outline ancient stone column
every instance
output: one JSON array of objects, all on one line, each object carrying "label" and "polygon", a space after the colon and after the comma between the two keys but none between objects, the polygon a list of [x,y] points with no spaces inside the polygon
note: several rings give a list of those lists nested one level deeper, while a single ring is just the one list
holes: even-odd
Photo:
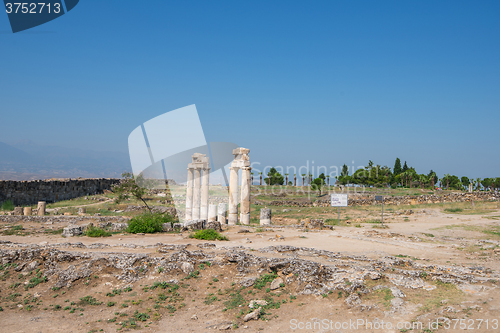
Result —
[{"label": "ancient stone column", "polygon": [[260,211],[260,225],[270,225],[271,223],[271,209],[266,208],[262,208]]},{"label": "ancient stone column", "polygon": [[192,168],[188,168],[187,182],[186,199],[186,210],[185,217],[186,221],[190,221],[194,218],[192,218],[193,198],[193,170]]},{"label": "ancient stone column", "polygon": [[200,219],[200,215],[201,195],[201,168],[195,168],[194,171],[194,176],[193,197],[192,219],[195,220]]},{"label": "ancient stone column", "polygon": [[219,202],[217,211],[218,211],[217,221],[221,223],[222,224],[226,224],[227,222],[227,204],[225,203],[220,203]]},{"label": "ancient stone column", "polygon": [[31,216],[32,214],[32,208],[30,207],[24,207],[24,212],[23,212],[25,216]]},{"label": "ancient stone column", "polygon": [[14,210],[14,215],[23,215],[23,207],[15,207]]},{"label": "ancient stone column", "polygon": [[208,208],[208,217],[207,221],[210,222],[216,222],[217,216],[217,205],[213,204],[210,204]]},{"label": "ancient stone column", "polygon": [[229,204],[228,225],[235,225],[238,220],[238,173],[239,167],[230,167],[230,173],[229,196]]},{"label": "ancient stone column", "polygon": [[242,170],[241,193],[241,202],[240,206],[241,210],[240,217],[240,223],[246,225],[250,224],[250,191],[251,167],[243,167]]},{"label": "ancient stone column", "polygon": [[39,216],[43,216],[45,215],[46,207],[46,202],[44,201],[40,201],[38,202],[37,211],[37,215]]},{"label": "ancient stone column", "polygon": [[203,167],[203,172],[201,188],[201,197],[200,218],[203,219],[208,220],[209,214],[208,215],[209,195],[209,171],[210,169],[207,165]]}]

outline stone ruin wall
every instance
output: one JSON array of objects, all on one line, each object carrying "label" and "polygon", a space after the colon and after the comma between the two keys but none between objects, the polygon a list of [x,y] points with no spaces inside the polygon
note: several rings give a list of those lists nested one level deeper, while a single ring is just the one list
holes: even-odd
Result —
[{"label": "stone ruin wall", "polygon": [[103,192],[105,190],[111,190],[113,185],[120,183],[120,179],[101,178],[93,179],[83,179],[48,180],[22,181],[0,181],[0,203],[10,200],[17,206],[37,204],[38,201],[55,202]]},{"label": "stone ruin wall", "polygon": [[[442,195],[401,196],[384,196],[384,204],[389,205],[411,205],[437,203],[466,202],[477,201],[491,201],[500,200],[500,193],[492,192],[474,192],[472,193],[453,193]],[[270,206],[284,206],[307,207],[330,207],[330,196],[325,196],[327,197],[317,200],[306,201],[292,200],[274,200],[269,203]],[[376,205],[381,203],[376,201],[375,200],[375,195],[357,195],[349,194],[348,201],[348,206]],[[255,204],[259,204],[256,200]]]}]

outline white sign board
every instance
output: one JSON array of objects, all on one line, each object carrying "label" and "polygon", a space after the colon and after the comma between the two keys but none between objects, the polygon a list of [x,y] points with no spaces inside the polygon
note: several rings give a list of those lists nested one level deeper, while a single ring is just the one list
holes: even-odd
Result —
[{"label": "white sign board", "polygon": [[331,194],[331,206],[334,207],[347,207],[348,205],[348,195],[346,194]]}]

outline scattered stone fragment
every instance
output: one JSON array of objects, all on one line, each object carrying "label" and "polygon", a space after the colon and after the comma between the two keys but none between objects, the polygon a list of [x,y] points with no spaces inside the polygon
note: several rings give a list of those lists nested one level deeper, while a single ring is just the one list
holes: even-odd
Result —
[{"label": "scattered stone fragment", "polygon": [[259,308],[246,315],[243,320],[246,322],[250,320],[255,320],[259,319],[261,309]]}]

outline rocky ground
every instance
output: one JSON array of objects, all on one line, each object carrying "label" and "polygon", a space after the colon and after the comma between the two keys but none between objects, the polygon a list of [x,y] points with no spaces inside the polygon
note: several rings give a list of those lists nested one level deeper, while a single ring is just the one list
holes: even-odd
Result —
[{"label": "rocky ground", "polygon": [[499,332],[500,300],[499,283],[500,257],[499,210],[476,215],[450,214],[434,208],[409,212],[393,212],[386,230],[360,218],[358,222],[319,230],[292,225],[276,226],[264,229],[257,226],[223,228],[229,241],[206,242],[188,238],[189,232],[140,235],[117,233],[105,238],[73,237],[63,238],[59,232],[69,224],[125,223],[121,217],[80,217],[70,216],[38,217],[4,216],[0,221],[3,232],[0,242],[0,321],[3,332],[111,332],[131,330],[147,332],[208,332],[230,330],[254,332],[460,332],[473,329],[477,332]]}]

